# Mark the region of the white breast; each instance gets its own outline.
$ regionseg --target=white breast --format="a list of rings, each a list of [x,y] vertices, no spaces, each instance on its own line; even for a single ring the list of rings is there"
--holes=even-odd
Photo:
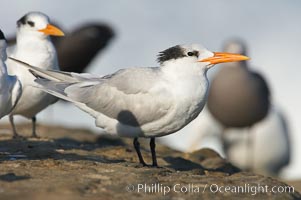
[[[146,132],[147,136],[153,136],[151,135],[162,136],[167,135],[175,132],[179,130],[185,126],[198,116],[204,107],[207,96],[208,84],[207,78],[204,76],[200,78],[199,76],[195,76],[190,79],[183,80],[172,84],[172,92],[174,95],[169,98],[174,98],[174,104],[173,108],[169,113],[165,120],[158,121],[156,126],[161,127],[161,132],[156,131]],[[150,125],[154,127],[154,124]]]
[[[6,65],[7,63],[8,73],[11,75],[16,75],[20,81],[23,88],[23,92],[21,97],[17,105],[14,109],[12,113],[15,114],[20,114],[30,118],[45,108],[50,104],[55,102],[57,98],[54,97],[38,89],[31,86],[34,82],[35,77],[25,68],[8,59]],[[56,53],[53,45],[50,40],[46,39],[42,40],[38,40],[32,41],[30,39],[25,41],[20,41],[10,56],[11,56],[35,66],[45,69],[58,69],[58,63]]]

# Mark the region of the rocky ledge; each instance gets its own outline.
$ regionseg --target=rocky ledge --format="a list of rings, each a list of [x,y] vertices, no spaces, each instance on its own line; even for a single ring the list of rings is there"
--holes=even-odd
[[[66,200],[87,199],[91,200],[98,199],[210,199],[252,199],[256,198],[263,199],[301,199],[301,196],[296,189],[276,179],[242,171],[225,160],[212,150],[205,149],[189,154],[184,154],[170,149],[161,145],[157,145],[158,162],[161,167],[157,168],[142,167],[138,164],[136,153],[132,146],[132,141],[128,139],[123,139],[106,136],[97,136],[86,130],[70,129],[60,127],[38,126],[38,134],[42,137],[38,139],[27,138],[30,134],[30,126],[26,125],[17,126],[19,130],[25,138],[12,140],[7,125],[2,125],[0,135],[0,199],[55,199]],[[142,152],[147,162],[151,162],[148,140],[141,139]]]

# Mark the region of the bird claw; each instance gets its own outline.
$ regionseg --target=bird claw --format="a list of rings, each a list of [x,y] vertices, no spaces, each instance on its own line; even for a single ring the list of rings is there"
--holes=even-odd
[[[150,164],[152,165],[144,163],[139,163],[139,166],[138,164],[137,168],[141,168],[145,167],[150,168],[163,168],[158,166],[159,165]]]
[[[14,134],[12,138],[13,139],[22,139],[22,140],[26,138],[22,136],[17,134]]]
[[[39,136],[35,133],[31,135],[30,138],[36,139],[40,139],[40,136]]]

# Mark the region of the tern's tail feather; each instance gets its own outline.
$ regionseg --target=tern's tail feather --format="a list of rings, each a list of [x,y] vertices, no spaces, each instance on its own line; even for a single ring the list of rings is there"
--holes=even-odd
[[[28,68],[31,73],[38,78],[43,78],[48,80],[57,81],[62,81],[71,83],[83,81],[87,80],[91,81],[96,80],[94,81],[101,79],[101,77],[99,76],[86,73],[82,73],[80,74],[71,72],[66,72],[54,70],[45,70],[38,67],[33,66],[29,64],[14,58],[10,57],[8,58]]]
[[[34,81],[38,83],[38,86],[35,86],[48,93],[57,97],[73,103],[82,110],[88,113],[95,118],[97,118],[98,113],[94,110],[89,107],[85,104],[81,102],[75,100],[68,96],[69,95],[65,93],[66,88],[71,87],[74,85],[84,85],[88,83],[75,83],[59,82],[43,79],[37,79]]]
[[[60,71],[48,70],[44,70],[40,68],[32,66],[26,63],[13,58],[9,58],[16,62],[28,68],[31,73],[36,77],[35,82],[38,83],[32,86],[40,89],[48,93],[57,97],[73,103],[81,109],[89,113],[95,118],[98,114],[97,112],[87,106],[83,103],[76,100],[71,97],[65,92],[67,88],[74,87],[86,87],[95,85],[101,81],[101,77],[89,74],[83,74],[64,72]]]

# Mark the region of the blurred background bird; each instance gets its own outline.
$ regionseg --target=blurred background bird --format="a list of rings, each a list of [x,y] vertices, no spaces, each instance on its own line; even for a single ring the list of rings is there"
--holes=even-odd
[[[263,76],[257,72],[251,70],[246,61],[242,61],[235,63],[227,63],[223,64],[224,67],[219,70],[213,77],[208,96],[208,109],[213,116],[226,128],[250,127],[261,120],[267,115],[270,104],[270,90]],[[223,49],[226,51],[239,54],[242,53],[247,55],[246,45],[241,40],[232,40],[227,42]]]
[[[235,64],[224,64],[213,78],[208,97],[208,109],[214,118],[222,124],[224,130],[221,136],[224,150],[227,158],[239,167],[243,169],[247,169],[271,175],[277,175],[282,167],[288,164],[289,160],[289,150],[288,130],[283,118],[277,108],[272,108],[269,87],[264,77],[259,73],[252,70],[247,62],[243,61]],[[246,45],[242,40],[236,39],[227,41],[224,49],[233,53],[243,53],[248,54]],[[237,136],[227,136],[229,130],[235,128],[245,128],[245,136],[238,135],[243,131],[236,131]],[[280,141],[276,145],[272,142],[268,141],[272,139]],[[253,129],[252,127],[259,123],[257,127]],[[279,120],[276,122],[269,122],[275,120]],[[246,153],[246,155],[241,154]]]
[[[224,64],[222,68],[215,74],[212,80],[209,92],[207,105],[209,111],[212,115],[222,126],[223,130],[221,136],[221,138],[226,155],[228,155],[227,149],[225,143],[225,130],[232,128],[245,128],[250,129],[256,123],[266,117],[270,104],[270,91],[267,83],[262,75],[251,70],[247,62],[243,61],[234,64],[230,63]],[[223,49],[230,52],[239,54],[240,53],[247,54],[247,48],[243,41],[237,39],[233,40],[227,41]],[[253,135],[250,134],[248,141],[245,145],[249,145],[250,153],[254,146]],[[249,153],[249,156],[244,156],[246,160],[251,159],[255,156]],[[245,165],[244,170],[249,170],[253,167],[249,165]]]
[[[242,169],[248,169],[261,174],[272,176],[283,176],[282,172],[285,167],[291,163],[291,138],[287,120],[281,109],[275,105],[271,105],[267,116],[262,120],[254,125],[253,127],[245,129],[241,128],[237,129],[229,129],[225,130],[222,142],[225,153],[230,162]],[[251,138],[252,145],[249,144]]]
[[[23,60],[34,65],[38,65],[45,69],[59,69],[57,58],[56,51],[48,35],[59,36],[63,36],[64,34],[61,30],[51,24],[48,16],[40,12],[30,12],[21,17],[17,22],[17,34],[16,45],[12,51],[11,51],[9,56]],[[14,121],[14,115],[21,115],[32,120],[32,137],[37,137],[36,130],[36,115],[41,111],[58,100],[58,99],[52,96],[34,88],[29,85],[34,79],[34,77],[28,70],[20,68],[17,64],[7,60],[6,62],[9,75],[16,75],[22,84],[22,94],[17,104],[12,111],[9,116],[14,138],[19,137]]]
[[[69,33],[67,33],[65,37],[60,38],[56,38],[54,43],[57,50],[58,58],[60,66],[62,71],[73,72],[81,73],[87,70],[87,68],[93,59],[102,51],[109,45],[111,40],[114,38],[115,34],[112,28],[108,25],[102,23],[94,22],[88,22],[79,26]]]

